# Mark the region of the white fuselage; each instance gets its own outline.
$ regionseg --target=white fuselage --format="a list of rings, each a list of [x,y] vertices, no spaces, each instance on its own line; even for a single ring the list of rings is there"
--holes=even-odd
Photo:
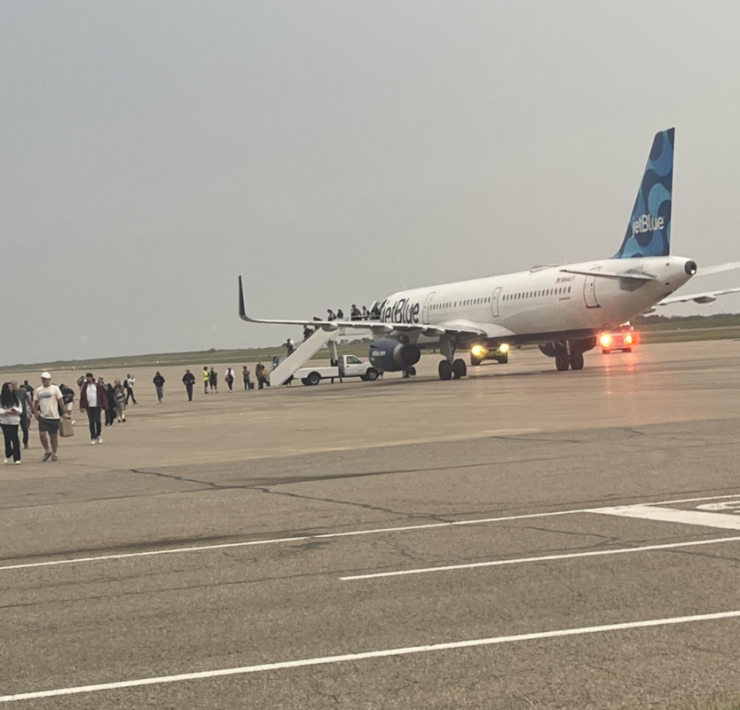
[[[557,336],[613,328],[649,310],[659,301],[683,285],[692,277],[686,271],[687,258],[666,256],[629,259],[611,259],[559,266],[537,268],[527,271],[402,291],[389,296],[382,305],[380,320],[388,323],[451,324],[487,324],[488,340],[531,342],[555,340]],[[628,272],[648,274],[657,277],[651,281],[588,276],[563,272],[564,268],[579,271]],[[420,344],[432,342],[436,339],[422,335],[411,339]],[[507,330],[515,337],[507,337]]]

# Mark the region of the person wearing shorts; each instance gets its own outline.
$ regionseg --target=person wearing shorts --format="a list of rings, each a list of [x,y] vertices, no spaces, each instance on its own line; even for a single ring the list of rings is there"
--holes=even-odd
[[[35,390],[33,402],[33,413],[38,422],[40,440],[45,452],[42,461],[45,462],[49,460],[57,461],[59,423],[60,417],[69,418],[60,389],[55,385],[51,385],[51,376],[49,372],[43,372],[41,376],[42,386]],[[61,410],[63,414],[59,415]]]

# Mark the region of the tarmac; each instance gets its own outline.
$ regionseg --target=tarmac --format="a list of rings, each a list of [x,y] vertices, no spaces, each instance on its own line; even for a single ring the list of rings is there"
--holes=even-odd
[[[740,706],[740,442],[740,341],[647,345],[629,354],[587,353],[583,372],[556,372],[553,361],[532,350],[512,351],[509,365],[485,364],[460,381],[440,382],[436,375],[438,356],[425,356],[414,379],[388,373],[381,381],[228,391],[204,395],[200,384],[191,404],[180,381],[185,368],[165,368],[165,400],[157,405],[151,371],[136,371],[138,404],[127,411],[128,422],[103,429],[104,444],[90,447],[85,418],[76,414],[75,437],[60,440],[59,461],[43,463],[35,426],[21,466],[0,466],[0,703],[21,708],[102,709],[347,708],[615,708],[728,709]],[[80,373],[53,372],[54,382],[74,382]],[[37,386],[39,373],[17,373]]]

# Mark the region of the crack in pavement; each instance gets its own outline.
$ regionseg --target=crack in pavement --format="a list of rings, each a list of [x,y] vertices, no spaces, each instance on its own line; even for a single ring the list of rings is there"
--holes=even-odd
[[[171,474],[167,474],[159,472],[136,469],[127,469],[130,473],[153,476],[187,483],[192,483],[216,489],[220,488],[217,484],[207,481],[197,480]]]
[[[373,511],[382,512],[402,517],[409,520],[421,519],[447,523],[452,521],[441,516],[432,514],[418,513],[412,513],[369,504],[308,495],[282,491],[275,491],[268,487],[256,487],[252,490],[256,490],[266,494],[333,504],[355,507]]]

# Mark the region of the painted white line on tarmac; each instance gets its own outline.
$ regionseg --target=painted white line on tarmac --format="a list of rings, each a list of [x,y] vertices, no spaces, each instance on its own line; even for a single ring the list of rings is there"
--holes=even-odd
[[[619,623],[597,626],[563,629],[531,633],[381,650],[238,667],[106,683],[0,696],[0,703],[89,693],[179,682],[315,666],[449,650],[462,649],[528,641],[664,626],[728,619],[740,617],[740,610],[686,616]]]
[[[686,510],[658,507],[651,505],[628,505],[608,508],[595,509],[591,512],[607,515],[681,524],[727,529],[740,530],[740,515],[692,510]]]
[[[167,549],[108,555],[95,557],[77,558],[11,565],[0,567],[0,571],[12,570],[111,560],[214,550],[322,539],[327,539],[387,533],[415,531],[420,530],[444,528],[455,526],[479,524],[534,518],[547,517],[587,512],[586,508],[582,509],[489,518],[426,524],[411,526],[403,526],[301,536],[279,538],[262,540]]]
[[[406,532],[502,522],[597,512],[605,509],[582,508],[538,513],[414,525],[356,530],[352,531],[287,537],[230,543],[173,548],[107,555],[84,557],[0,566],[0,572],[15,570],[107,561],[114,560],[187,553],[255,546],[279,544],[320,539],[329,539],[389,533]],[[660,505],[737,498],[738,493],[727,495],[652,502],[649,505]]]
[[[740,541],[740,536],[704,540],[661,544],[637,547],[562,554],[533,557],[518,558],[472,563],[402,570],[341,577],[340,581],[352,581],[412,575],[446,571],[471,569],[519,564],[565,560],[579,558],[603,556],[663,550]]]

